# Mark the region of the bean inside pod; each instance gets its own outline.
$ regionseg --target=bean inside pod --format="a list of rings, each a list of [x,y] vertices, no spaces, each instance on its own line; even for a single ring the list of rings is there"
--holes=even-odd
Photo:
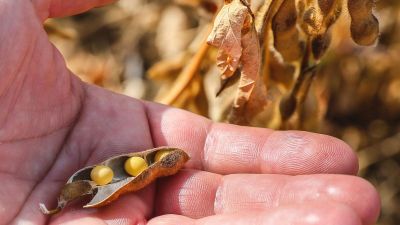
[[[178,172],[189,159],[188,154],[182,150],[177,148],[161,147],[140,152],[136,152],[117,156],[110,158],[99,164],[87,167],[77,171],[71,176],[63,187],[59,197],[57,207],[49,211],[44,204],[40,203],[40,208],[43,213],[48,215],[60,212],[69,202],[84,196],[91,195],[91,200],[83,208],[98,207],[106,205],[117,199],[122,194],[129,192],[135,192],[145,187],[155,180],[160,177],[172,175]],[[138,172],[136,177],[127,171],[125,166],[126,162],[133,158],[142,158],[146,165],[142,170]],[[107,177],[107,182],[94,181],[92,171],[98,168],[109,168],[112,172],[112,178]],[[111,175],[106,173],[107,176]]]

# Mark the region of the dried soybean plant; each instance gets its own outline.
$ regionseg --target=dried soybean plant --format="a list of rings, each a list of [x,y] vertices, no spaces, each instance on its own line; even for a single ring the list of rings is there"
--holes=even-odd
[[[280,101],[281,128],[287,128],[287,122],[295,113],[297,109],[299,113],[316,72],[317,65],[328,49],[332,38],[331,29],[344,10],[345,2],[341,0],[267,0],[253,13],[251,3],[244,0],[225,0],[223,5],[215,19],[213,29],[207,41],[211,45],[218,49],[216,63],[221,72],[221,79],[223,84],[234,77],[239,75],[237,92],[228,119],[230,123],[249,124],[257,113],[265,110],[268,100],[266,93],[268,77],[262,80],[261,76],[272,76],[268,72],[273,61],[281,65],[292,65],[297,69],[293,70],[295,81],[288,92],[283,94]],[[372,45],[377,39],[379,32],[379,26],[378,21],[372,13],[374,0],[348,0],[347,7],[351,20],[351,25],[350,29],[353,40],[360,45]]]
[[[371,45],[376,41],[379,32],[378,21],[372,13],[374,0],[251,0],[224,0],[172,0],[141,3],[146,10],[133,13],[114,6],[111,18],[117,14],[120,24],[116,30],[124,30],[123,38],[112,45],[113,51],[107,51],[91,63],[84,63],[92,54],[71,54],[70,43],[58,48],[64,49],[64,54],[73,56],[69,63],[74,71],[79,74],[86,74],[83,79],[90,78],[92,82],[132,96],[183,108],[218,121],[224,120],[232,123],[275,128],[301,128],[302,118],[310,118],[305,111],[310,98],[316,97],[316,85],[312,85],[314,79],[320,72],[318,65],[322,62],[331,43],[341,38],[334,29],[340,16],[351,22],[348,29],[355,43],[362,45]],[[77,46],[88,41],[79,40],[78,33],[72,33]],[[154,15],[145,20],[138,19],[149,13]],[[133,70],[126,62],[137,66],[141,71]],[[96,36],[92,31],[80,38]],[[116,25],[112,19],[107,24]],[[147,71],[145,79],[142,71]],[[134,22],[128,23],[131,17]],[[102,38],[97,42],[104,43]],[[99,23],[98,27],[104,26]]]

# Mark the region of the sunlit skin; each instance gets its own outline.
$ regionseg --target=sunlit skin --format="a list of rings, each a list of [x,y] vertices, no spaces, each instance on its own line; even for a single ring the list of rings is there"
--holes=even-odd
[[[354,176],[358,169],[357,159],[351,149],[340,140],[327,136],[297,131],[279,132],[266,129],[244,127],[215,123],[185,111],[122,96],[82,82],[66,68],[63,57],[49,42],[41,23],[47,18],[71,15],[111,2],[98,0],[0,0],[0,210],[0,224],[128,224],[208,224],[269,224],[273,225],[296,224],[372,225],[379,213],[379,198],[375,189],[367,182]],[[37,205],[41,202],[54,207],[60,188],[74,171],[88,165],[93,165],[113,156],[134,151],[141,151],[157,146],[172,146],[185,149],[191,157],[184,170],[172,177],[162,179],[139,192],[125,195],[107,207],[96,209],[81,209],[83,203],[77,202],[54,217],[44,216]]]

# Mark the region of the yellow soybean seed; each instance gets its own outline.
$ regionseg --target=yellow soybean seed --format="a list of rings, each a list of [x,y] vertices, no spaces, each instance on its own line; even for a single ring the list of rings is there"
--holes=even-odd
[[[125,161],[125,162],[124,166],[125,170],[128,174],[132,176],[136,176],[140,174],[140,173],[148,168],[148,165],[144,159],[140,157],[132,157]]]
[[[114,174],[111,168],[107,166],[100,165],[95,167],[91,170],[90,176],[93,182],[94,181],[96,184],[101,185],[105,185],[111,182],[113,178]]]
[[[154,159],[157,163],[159,161],[171,152],[170,150],[161,150],[157,152]]]

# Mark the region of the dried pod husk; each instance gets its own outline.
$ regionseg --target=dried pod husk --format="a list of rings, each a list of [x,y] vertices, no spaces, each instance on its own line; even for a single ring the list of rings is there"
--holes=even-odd
[[[331,42],[331,33],[329,32],[327,32],[321,35],[318,35],[312,38],[311,43],[311,48],[313,56],[315,60],[319,60],[325,53],[329,47],[329,46]]]
[[[334,5],[335,1],[336,0],[318,0],[318,5],[321,10],[322,14],[325,15],[329,15],[329,14],[331,11]]]
[[[309,4],[305,6],[298,4],[298,8],[305,8],[303,9],[299,9],[302,13],[302,18],[300,23],[303,30],[307,35],[312,36],[317,36],[326,33],[329,28],[335,23],[341,14],[342,8],[343,0],[317,0],[319,1],[314,1]]]
[[[327,30],[337,21],[341,14],[343,9],[343,0],[328,0],[332,2],[323,4],[321,3],[327,1],[327,0],[324,1],[320,1],[319,3],[319,7],[321,11],[325,17],[324,19],[325,29]],[[330,8],[327,8],[327,6],[330,6]]]
[[[292,85],[295,78],[296,66],[291,63],[284,62],[277,57],[278,52],[272,51],[271,50],[270,66],[269,64],[270,79],[274,82],[285,87],[286,90],[289,90]]]
[[[58,200],[58,204],[56,208],[52,210],[48,210],[44,204],[40,204],[41,211],[45,214],[54,214],[62,210],[69,202],[87,195],[92,195],[91,201],[84,206],[84,208],[99,207],[105,206],[118,198],[122,194],[129,192],[135,192],[147,186],[156,179],[160,177],[172,175],[178,172],[189,159],[189,156],[182,150],[175,148],[162,147],[140,152],[125,154],[113,157],[99,164],[110,167],[113,170],[114,174],[113,180],[108,185],[97,185],[91,180],[90,175],[91,170],[97,165],[86,167],[76,172],[71,176],[62,189]],[[149,166],[148,168],[135,177],[128,175],[124,169],[124,162],[131,157],[143,157]],[[154,160],[158,151],[169,151],[169,153],[159,161]]]
[[[303,0],[296,0],[296,5],[298,14],[298,18],[299,17],[304,14],[304,13],[306,9],[309,4],[309,3]]]
[[[307,9],[306,9],[303,14],[301,26],[306,34],[310,35],[317,35],[322,26],[322,21],[320,15],[319,16],[317,10],[315,7],[311,7]]]
[[[373,0],[348,0],[348,8],[351,19],[351,25],[350,29],[352,38],[357,44],[366,46],[371,45],[375,42],[379,35],[379,23],[376,17],[372,14],[373,4],[374,4]]]
[[[295,0],[285,0],[282,4],[277,12],[274,16],[272,20],[272,27],[274,38],[274,46],[277,51],[281,54],[284,60],[289,62],[294,61],[300,59],[303,52],[303,48],[301,43],[299,39],[299,32],[297,26],[297,13],[296,4]]]

